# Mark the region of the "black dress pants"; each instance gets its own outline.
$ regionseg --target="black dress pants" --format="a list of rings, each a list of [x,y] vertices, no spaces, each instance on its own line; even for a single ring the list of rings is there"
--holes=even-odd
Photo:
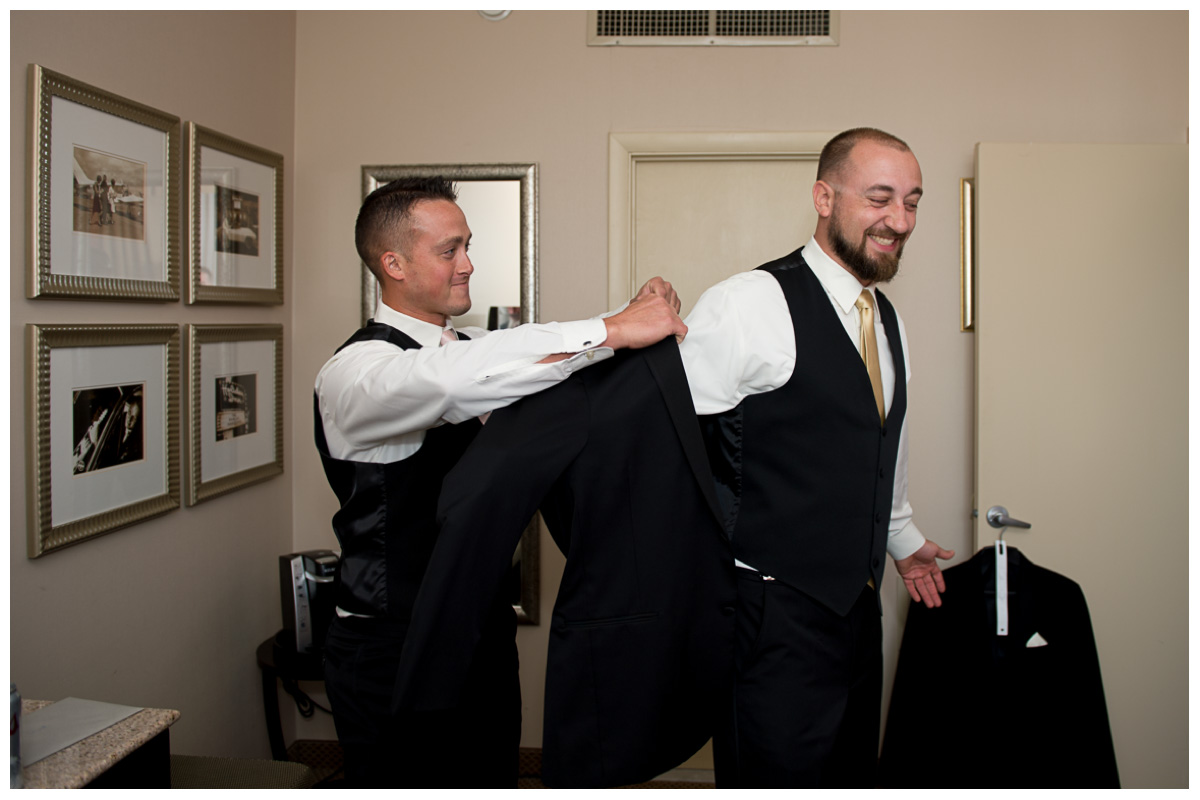
[[[874,787],[876,778],[882,684],[881,623],[875,591],[867,586],[848,615],[841,617],[795,588],[778,581],[765,581],[757,572],[739,569],[735,660],[736,678],[727,718],[713,739],[717,788],[817,788]]]
[[[326,689],[343,753],[347,785],[359,788],[515,788],[517,779],[521,713],[517,650],[514,639],[516,620],[511,604],[496,607],[475,656],[462,703],[455,710],[392,713],[391,704],[407,623],[375,618],[335,618],[328,634],[325,652]]]

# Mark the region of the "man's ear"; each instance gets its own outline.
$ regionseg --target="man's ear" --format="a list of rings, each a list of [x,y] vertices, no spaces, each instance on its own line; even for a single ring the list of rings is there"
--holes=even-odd
[[[832,213],[832,207],[835,190],[830,184],[819,179],[812,187],[814,207],[818,214],[822,218],[828,218]]]
[[[404,260],[402,255],[393,251],[386,251],[380,255],[380,264],[383,274],[394,280],[404,280]]]

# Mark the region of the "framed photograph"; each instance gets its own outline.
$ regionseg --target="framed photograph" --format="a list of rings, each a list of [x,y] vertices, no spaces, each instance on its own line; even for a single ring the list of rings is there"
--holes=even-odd
[[[189,122],[184,133],[187,220],[185,240],[188,268],[187,303],[242,303],[283,304],[282,263],[282,216],[283,156]]]
[[[190,433],[186,503],[190,506],[283,474],[283,385],[282,358],[283,326],[276,325],[188,325],[188,422]]]
[[[179,300],[179,212],[180,118],[77,81],[34,64],[29,67],[28,201],[28,297],[173,301]]]
[[[180,329],[173,325],[27,325],[27,404],[29,419],[26,427],[28,462],[28,554],[31,559],[179,508],[179,391]]]

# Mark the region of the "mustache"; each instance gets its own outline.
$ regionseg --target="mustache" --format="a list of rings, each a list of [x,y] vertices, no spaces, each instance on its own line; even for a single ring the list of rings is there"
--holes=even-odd
[[[871,235],[886,238],[893,238],[901,242],[905,241],[909,234],[907,233],[901,234],[891,229],[885,224],[881,224],[873,227],[865,231],[864,235]]]

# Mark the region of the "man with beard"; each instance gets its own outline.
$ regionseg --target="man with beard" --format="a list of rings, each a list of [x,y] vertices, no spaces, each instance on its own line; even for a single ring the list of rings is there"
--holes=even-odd
[[[881,131],[861,127],[835,136],[822,150],[812,196],[820,219],[809,243],[788,256],[728,279],[706,291],[686,321],[690,333],[680,347],[696,407],[701,419],[738,570],[736,673],[727,722],[714,738],[716,776],[719,787],[873,787],[877,760],[882,682],[880,587],[886,553],[892,556],[912,599],[934,608],[945,586],[936,560],[953,557],[916,529],[907,496],[906,382],[910,370],[903,323],[877,285],[895,276],[904,244],[914,228],[922,190],[919,164],[904,141]]]

